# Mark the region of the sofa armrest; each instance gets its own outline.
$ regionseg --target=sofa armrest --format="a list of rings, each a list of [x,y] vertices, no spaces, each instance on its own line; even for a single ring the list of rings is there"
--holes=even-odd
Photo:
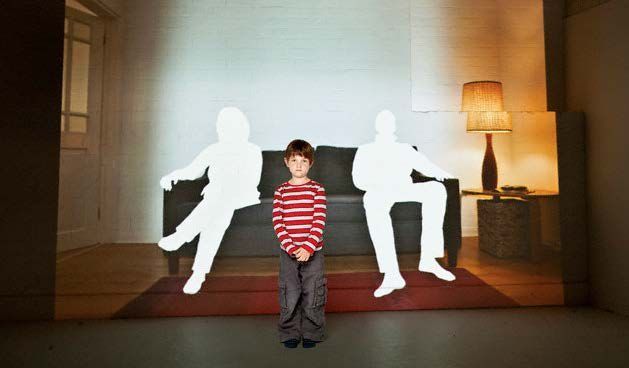
[[[205,175],[203,178],[192,181],[180,181],[169,191],[163,191],[163,236],[169,235],[175,232],[176,226],[178,225],[177,220],[177,209],[179,205],[188,202],[199,202],[202,200],[201,191],[209,182]]]
[[[458,252],[461,247],[462,241],[461,210],[461,201],[459,183],[459,179],[445,179],[444,183],[447,193],[447,198],[446,211],[444,219],[444,240],[448,253],[448,263],[451,268],[457,265]]]
[[[166,236],[174,233],[178,224],[178,206],[187,202],[199,202],[202,200],[201,191],[209,182],[205,174],[202,178],[192,181],[180,181],[172,187],[171,191],[163,191],[163,228],[162,235]],[[164,255],[168,257],[168,262],[169,274],[174,275],[179,273],[179,263],[180,251],[174,251],[171,252],[163,251]]]

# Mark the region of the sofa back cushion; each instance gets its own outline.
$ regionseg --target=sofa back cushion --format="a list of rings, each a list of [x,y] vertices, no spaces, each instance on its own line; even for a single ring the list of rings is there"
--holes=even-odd
[[[336,195],[362,195],[364,192],[353,186],[352,173],[353,162],[357,149],[356,147],[348,147],[318,146],[315,151],[315,164],[311,169],[308,175],[311,178],[322,183],[326,189],[327,194]],[[291,178],[290,173],[283,162],[284,151],[272,151],[266,150],[262,151],[263,159],[262,173],[260,182],[258,188],[261,194],[261,198],[268,198],[272,197],[276,187]],[[413,171],[412,176],[414,182],[426,181],[431,179],[424,176],[420,173]]]
[[[309,174],[310,177],[319,182],[325,187],[327,194],[360,195],[364,192],[354,186],[352,178],[352,167],[357,148],[350,148],[327,146],[318,146],[315,151],[315,162]]]
[[[263,157],[262,173],[258,189],[261,198],[268,198],[273,197],[275,188],[292,177],[291,176],[283,160],[284,156],[284,151],[265,151],[261,152]]]

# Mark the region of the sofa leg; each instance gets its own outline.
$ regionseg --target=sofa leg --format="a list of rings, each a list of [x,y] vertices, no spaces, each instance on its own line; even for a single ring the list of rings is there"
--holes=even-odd
[[[457,266],[458,256],[458,249],[457,249],[453,251],[448,250],[447,255],[448,266],[451,267],[455,267]]]
[[[168,257],[168,264],[169,274],[172,275],[178,274],[179,270],[179,255],[175,252],[172,253],[174,254],[169,254]]]

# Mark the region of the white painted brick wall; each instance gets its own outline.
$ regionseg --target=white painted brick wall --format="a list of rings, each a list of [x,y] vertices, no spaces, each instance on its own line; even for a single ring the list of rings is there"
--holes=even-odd
[[[501,0],[411,0],[410,9],[412,94],[414,111],[460,111],[462,83],[476,80],[500,80],[503,84],[506,110],[513,111],[546,111],[546,92],[542,0],[519,0],[511,1]]]
[[[479,186],[481,165],[485,144],[483,135],[465,133],[465,114],[457,113],[460,97],[454,93],[453,83],[490,74],[497,76],[524,71],[533,75],[509,86],[509,95],[526,96],[523,110],[545,110],[530,93],[529,84],[538,94],[540,86],[536,81],[544,78],[544,69],[523,61],[512,70],[496,61],[515,51],[498,45],[509,38],[526,38],[514,29],[497,39],[491,30],[501,10],[496,1],[439,1],[399,0],[346,0],[342,1],[268,0],[255,1],[239,0],[134,0],[126,3],[122,69],[121,118],[117,131],[118,147],[109,157],[104,166],[117,173],[117,188],[108,188],[105,203],[111,211],[110,239],[119,242],[156,242],[161,235],[162,195],[158,183],[160,176],[186,164],[206,145],[216,140],[214,125],[217,112],[226,105],[239,106],[251,120],[251,140],[265,149],[283,149],[292,138],[303,138],[315,145],[357,146],[373,139],[373,121],[378,111],[386,107],[397,114],[400,140],[417,145],[434,161],[460,178],[462,188]],[[512,170],[528,154],[537,154],[550,167],[556,164],[553,137],[537,134],[539,129],[546,131],[554,126],[552,113],[539,112],[514,116],[514,134],[495,137],[495,147],[500,173],[499,184],[525,183]],[[465,234],[475,233],[475,207],[464,203],[463,225]],[[422,44],[428,45],[421,64],[411,62],[411,50]],[[412,112],[412,93],[419,94],[429,113]],[[455,32],[441,19],[458,19],[465,27]],[[451,47],[468,41],[487,46],[461,49]],[[556,187],[556,174],[539,184],[549,189]],[[516,47],[530,47],[543,53],[543,45],[533,42]],[[532,140],[536,141],[531,147],[539,152],[527,151],[526,144]],[[421,76],[417,72],[419,67],[427,68]],[[458,69],[461,62],[469,68]],[[485,21],[489,13],[493,22]]]

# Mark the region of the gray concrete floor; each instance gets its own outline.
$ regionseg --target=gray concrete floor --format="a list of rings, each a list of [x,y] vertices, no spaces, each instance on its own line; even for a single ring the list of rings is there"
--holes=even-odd
[[[0,324],[0,367],[225,367],[504,367],[629,367],[629,318],[590,308],[545,307],[540,308],[453,310],[327,314],[329,340],[312,349],[285,350],[278,342],[275,329],[276,316],[209,317],[187,318],[10,323]]]

